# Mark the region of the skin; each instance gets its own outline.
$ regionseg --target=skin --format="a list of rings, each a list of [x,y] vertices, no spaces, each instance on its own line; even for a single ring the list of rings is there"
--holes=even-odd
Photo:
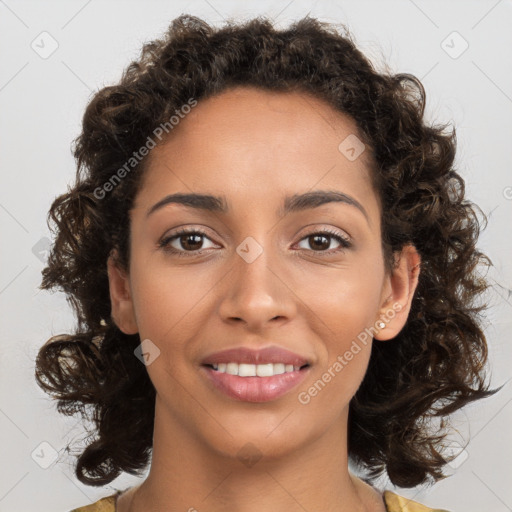
[[[392,273],[386,272],[380,237],[380,203],[369,176],[369,150],[352,162],[337,149],[341,141],[358,130],[354,121],[320,100],[302,93],[276,93],[242,86],[202,101],[182,120],[165,143],[151,151],[149,164],[131,214],[131,256],[128,270],[118,266],[114,252],[108,262],[113,319],[125,334],[140,333],[141,340],[150,339],[161,352],[146,368],[157,392],[152,465],[147,479],[118,498],[119,512],[195,510],[204,511],[270,512],[316,510],[343,512],[386,511],[381,494],[348,471],[347,430],[349,403],[365,375],[371,351],[372,338],[306,406],[298,402],[298,393],[308,390],[365,329],[372,326],[398,303],[401,309],[376,333],[374,343],[389,341],[404,327],[417,283],[419,256],[413,246],[405,246]],[[238,402],[218,392],[200,375],[200,363],[207,354],[233,347],[261,348],[278,344],[313,361],[306,380],[286,395],[269,403]],[[366,215],[353,205],[333,202],[305,211],[279,216],[284,197],[313,190],[336,190],[349,195],[363,205]],[[227,213],[205,212],[170,203],[147,216],[148,210],[167,195],[175,192],[224,195],[231,210]],[[205,230],[206,236],[187,246],[190,237],[175,238],[171,246],[187,254],[182,258],[159,247],[162,237],[172,235],[178,227]],[[238,255],[236,248],[250,235],[264,249],[251,264]],[[349,238],[353,245],[338,252],[339,242],[329,237],[316,243],[308,236],[327,228]],[[249,442],[263,457],[249,468],[239,460],[237,452]]]

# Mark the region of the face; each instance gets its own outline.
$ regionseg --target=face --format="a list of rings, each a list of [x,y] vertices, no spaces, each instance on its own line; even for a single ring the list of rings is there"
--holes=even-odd
[[[130,266],[125,272],[109,260],[112,313],[117,324],[125,333],[139,333],[141,340],[151,340],[148,372],[157,392],[157,414],[176,435],[184,434],[216,453],[234,455],[249,441],[265,453],[284,454],[346,425],[348,405],[366,373],[372,340],[363,334],[382,317],[387,325],[376,337],[382,340],[395,336],[404,325],[415,284],[409,277],[411,266],[417,262],[415,251],[404,252],[395,273],[386,273],[381,245],[380,204],[370,178],[368,150],[354,160],[339,149],[340,143],[358,132],[355,122],[319,100],[300,93],[277,94],[252,88],[236,88],[198,103],[173,131],[167,142],[151,151],[149,164],[131,214]],[[303,357],[309,364],[286,393],[269,400],[238,400],[215,387],[203,362],[215,352],[242,347],[257,350],[271,346],[285,349]],[[171,202],[170,194],[208,194],[220,198],[215,210]],[[321,201],[296,200],[300,195],[317,191],[337,193],[341,200]],[[320,378],[325,384],[310,392]]]

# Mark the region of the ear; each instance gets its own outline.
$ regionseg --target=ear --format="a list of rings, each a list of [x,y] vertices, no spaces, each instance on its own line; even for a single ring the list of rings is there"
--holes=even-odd
[[[398,335],[406,323],[410,310],[415,290],[417,286],[420,269],[421,258],[413,245],[408,244],[404,246],[401,252],[395,255],[395,266],[390,275],[386,276],[387,281],[383,290],[383,298],[378,318],[376,320],[375,325],[377,332],[374,337],[374,339],[383,341],[391,339]]]
[[[118,327],[124,334],[136,334],[138,331],[128,276],[125,271],[121,268],[117,260],[117,253],[113,251],[107,261],[111,306],[111,316]]]

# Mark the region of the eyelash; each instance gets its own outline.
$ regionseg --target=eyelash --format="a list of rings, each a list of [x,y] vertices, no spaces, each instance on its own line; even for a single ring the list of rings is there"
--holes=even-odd
[[[209,238],[205,232],[198,229],[181,229],[170,236],[169,236],[162,239],[158,244],[163,250],[179,257],[191,257],[203,254],[200,249],[196,251],[188,251],[180,250],[170,247],[170,242],[184,235],[195,234]],[[323,256],[324,254],[331,255],[340,252],[352,247],[352,243],[346,238],[342,236],[337,232],[327,229],[319,231],[314,231],[305,235],[299,242],[314,235],[325,235],[336,240],[340,245],[340,247],[334,250],[326,251],[318,251],[310,250]]]

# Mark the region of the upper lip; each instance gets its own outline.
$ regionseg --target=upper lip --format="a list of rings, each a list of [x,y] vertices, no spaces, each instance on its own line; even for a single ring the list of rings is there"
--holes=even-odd
[[[212,353],[203,360],[201,364],[208,365],[233,362],[251,364],[260,364],[277,363],[290,364],[296,366],[303,366],[310,363],[307,359],[291,351],[279,347],[272,346],[257,350],[244,347],[233,348],[218,352]]]

